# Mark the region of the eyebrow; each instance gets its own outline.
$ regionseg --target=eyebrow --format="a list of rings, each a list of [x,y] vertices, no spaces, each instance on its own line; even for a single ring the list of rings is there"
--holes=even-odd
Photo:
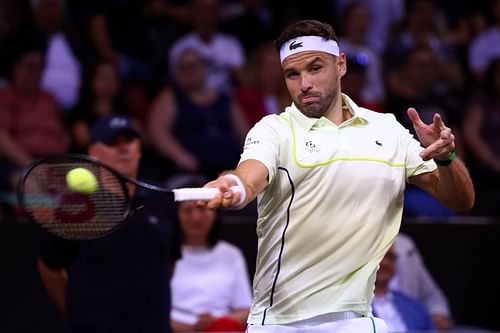
[[[313,65],[317,62],[325,63],[325,60],[319,56],[316,56],[306,64],[305,65],[306,68],[311,66]],[[295,67],[289,67],[291,68],[287,68],[283,71],[286,73],[292,72],[293,71],[297,71]]]

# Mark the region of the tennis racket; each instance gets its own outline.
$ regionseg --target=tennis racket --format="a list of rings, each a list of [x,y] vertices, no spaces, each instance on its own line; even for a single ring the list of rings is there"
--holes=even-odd
[[[76,240],[83,240],[99,238],[116,230],[126,219],[132,211],[127,183],[131,183],[148,190],[163,193],[167,201],[211,200],[220,192],[217,188],[182,188],[170,190],[134,179],[125,176],[103,163],[87,155],[69,154],[42,158],[33,162],[24,169],[18,183],[17,194],[20,205],[27,217],[47,231],[59,237]],[[67,173],[76,168],[85,168],[95,176],[97,181],[97,188],[94,192],[86,194],[71,189],[68,185],[66,179]],[[234,186],[231,190],[239,192],[239,188]]]

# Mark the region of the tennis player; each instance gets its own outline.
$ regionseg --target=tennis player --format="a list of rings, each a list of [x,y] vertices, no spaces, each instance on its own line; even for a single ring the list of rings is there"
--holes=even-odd
[[[235,170],[228,171],[205,186],[219,188],[222,194],[207,203],[209,208],[221,207],[239,209],[258,197],[258,250],[254,283],[254,300],[248,320],[248,332],[339,332],[344,333],[387,332],[385,322],[370,315],[376,273],[379,263],[394,240],[401,223],[405,183],[409,182],[423,188],[449,207],[456,210],[470,210],[474,201],[473,184],[464,165],[454,152],[454,135],[437,113],[432,124],[424,124],[414,108],[407,109],[420,143],[390,114],[381,114],[360,107],[346,95],[341,93],[341,78],[347,73],[345,53],[340,52],[334,30],[328,24],[304,19],[291,25],[276,39],[287,87],[294,102],[281,114],[266,116],[251,129],[247,136],[240,162]],[[239,183],[245,191],[235,193],[228,188]]]

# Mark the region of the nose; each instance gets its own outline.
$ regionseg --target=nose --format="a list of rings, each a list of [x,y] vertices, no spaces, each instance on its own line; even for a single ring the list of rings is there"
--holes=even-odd
[[[308,75],[301,75],[300,80],[300,88],[302,92],[306,92],[312,89],[312,86],[310,78]]]

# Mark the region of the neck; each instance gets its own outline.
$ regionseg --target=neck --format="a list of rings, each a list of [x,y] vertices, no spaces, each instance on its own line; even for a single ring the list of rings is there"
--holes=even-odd
[[[326,117],[326,118],[333,122],[334,124],[339,125],[343,123],[345,121],[353,117],[349,110],[346,104],[344,108],[344,102],[340,92],[333,102],[331,108],[330,113],[329,111]]]
[[[186,237],[186,239],[184,243],[185,246],[190,247],[198,248],[201,247],[207,247],[208,245],[208,241],[204,238],[190,237]]]

